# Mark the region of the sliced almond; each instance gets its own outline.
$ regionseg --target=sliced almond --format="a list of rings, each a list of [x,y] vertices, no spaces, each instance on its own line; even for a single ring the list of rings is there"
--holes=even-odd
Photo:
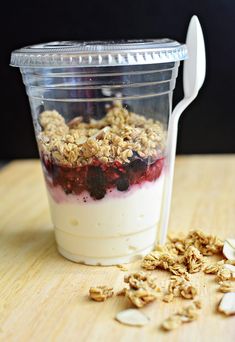
[[[133,326],[143,326],[149,323],[150,319],[144,313],[137,309],[128,309],[118,313],[115,318],[118,321],[123,324]]]
[[[103,138],[105,134],[105,133],[109,132],[111,128],[108,126],[105,127],[100,130],[95,134],[90,137],[90,139],[94,139],[92,140],[96,139],[98,140],[103,139]]]
[[[231,293],[226,293],[222,298],[219,305],[218,310],[226,315],[234,315],[235,313],[235,292],[229,292]]]
[[[182,316],[184,315],[180,316],[181,321],[182,323],[186,323],[191,321],[189,317],[187,316]]]
[[[231,246],[231,247],[235,249],[235,239],[229,239],[231,238],[227,239],[226,238],[226,242],[228,242]]]
[[[67,121],[67,125],[70,127],[68,128],[73,128],[73,127],[78,125],[83,121],[83,117],[81,116],[77,116],[79,117],[74,117],[73,119],[68,122]]]
[[[81,145],[85,143],[87,141],[87,137],[83,136],[81,136],[76,140],[76,144],[79,145]]]
[[[223,253],[226,258],[230,260],[235,260],[235,239],[229,239],[225,240],[223,248]]]

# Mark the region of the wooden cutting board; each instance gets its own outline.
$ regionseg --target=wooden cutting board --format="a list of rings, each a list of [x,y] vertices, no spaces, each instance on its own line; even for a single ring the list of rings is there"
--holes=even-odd
[[[177,330],[167,333],[160,329],[161,321],[177,310],[178,307],[190,303],[186,300],[176,300],[169,304],[158,301],[147,306],[143,310],[151,319],[151,323],[143,328],[123,326],[114,320],[115,313],[131,306],[123,297],[114,297],[103,303],[94,302],[88,299],[87,294],[91,285],[112,285],[116,291],[122,288],[124,272],[116,267],[94,267],[75,264],[65,259],[57,253],[39,161],[14,161],[0,171],[0,309],[0,341],[20,341],[24,342],[49,341],[171,341],[187,342],[235,341],[235,316],[226,318],[215,311],[222,294],[217,291],[218,286],[213,276],[194,275],[194,282],[200,290],[199,296],[203,304],[199,320],[191,323],[185,324]],[[177,158],[173,201],[170,225],[171,231],[182,231],[186,232],[190,229],[199,228],[210,233],[217,234],[222,238],[235,237],[235,155],[227,156],[190,156]],[[169,277],[161,271],[153,271],[162,286]],[[138,270],[139,263],[128,265],[128,270]]]

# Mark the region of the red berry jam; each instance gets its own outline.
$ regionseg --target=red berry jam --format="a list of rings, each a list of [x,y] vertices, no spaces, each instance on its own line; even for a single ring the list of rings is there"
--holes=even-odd
[[[119,191],[125,191],[129,189],[131,185],[140,184],[147,181],[151,182],[160,177],[163,168],[164,158],[158,159],[150,163],[147,159],[136,158],[125,164],[122,164],[118,161],[106,164],[94,159],[92,163],[84,166],[72,167],[59,165],[43,156],[42,157],[43,167],[45,172],[46,180],[53,184],[55,186],[60,186],[66,194],[73,194],[78,195],[85,191],[89,193],[91,197],[97,200],[102,199],[106,194],[108,190],[116,188]]]

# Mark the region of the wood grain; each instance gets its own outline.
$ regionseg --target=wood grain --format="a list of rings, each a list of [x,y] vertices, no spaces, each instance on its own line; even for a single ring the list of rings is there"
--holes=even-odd
[[[167,341],[182,342],[235,341],[235,317],[226,318],[216,312],[216,306],[222,295],[217,290],[217,285],[210,276],[195,275],[194,281],[199,288],[203,306],[199,320],[189,324],[185,324],[177,330],[166,334],[159,327],[163,319],[172,314],[183,301],[177,300],[169,304],[158,301],[143,309],[151,319],[151,323],[146,327],[140,328],[123,326],[113,319],[117,312],[130,306],[125,298],[115,297],[104,303],[94,303],[87,298],[87,293],[90,286],[99,284],[112,285],[117,290],[122,287],[124,273],[116,267],[93,267],[76,264],[65,259],[57,253],[48,207],[41,169],[38,161],[15,161],[6,166],[0,173],[0,193],[1,197],[0,212],[0,341],[8,341],[124,341]],[[177,158],[173,201],[170,227],[172,231],[187,231],[191,228],[198,228],[219,235],[223,238],[235,236],[235,156],[194,156]],[[155,271],[161,286],[166,280],[167,275],[160,271]],[[136,270],[140,266],[136,263],[128,266],[128,270]]]

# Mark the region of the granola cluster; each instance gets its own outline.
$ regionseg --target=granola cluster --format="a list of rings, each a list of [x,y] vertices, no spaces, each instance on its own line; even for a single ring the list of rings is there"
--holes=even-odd
[[[169,236],[170,241],[167,245],[170,249],[174,250],[176,254],[184,254],[186,250],[187,250],[189,246],[193,246],[204,256],[208,256],[216,254],[221,253],[224,244],[222,240],[221,240],[216,236],[209,234],[207,234],[200,230],[196,230],[189,232],[188,236],[181,236],[173,237]]]
[[[231,292],[235,292],[235,287],[231,282],[225,281],[220,281],[219,283],[219,287],[218,289],[219,291],[224,293]]]
[[[140,308],[149,303],[155,300],[159,297],[159,294],[160,290],[156,283],[156,279],[155,279],[148,274],[144,272],[137,272],[131,274],[124,277],[124,281],[129,285],[129,288],[125,288],[123,292],[124,292],[125,296],[137,307]]]
[[[160,288],[156,285],[156,279],[151,276],[151,275],[144,272],[137,272],[124,276],[124,282],[128,284],[128,288],[124,288],[116,293],[117,296],[126,296],[136,307],[140,308],[151,302],[155,300],[159,297]],[[114,293],[112,287],[102,286],[95,287],[90,287],[89,294],[90,298],[96,301],[100,302],[105,300],[110,297],[112,297]]]
[[[224,262],[223,260],[221,264],[221,260],[220,262],[211,263],[206,265],[204,269],[204,273],[207,274],[217,274],[221,266],[222,264],[223,266]]]
[[[198,292],[196,288],[182,277],[176,276],[171,276],[170,281],[168,287],[168,292],[164,295],[163,300],[163,301],[167,302],[171,302],[174,298],[175,297],[181,297],[187,299],[193,299],[197,296]]]
[[[205,234],[201,231],[196,230],[191,232],[186,236],[178,237],[174,238],[170,237],[170,241],[164,246],[157,246],[156,250],[145,256],[142,263],[142,267],[148,270],[152,270],[158,268],[170,271],[173,275],[183,276],[188,280],[188,273],[195,273],[201,271],[204,265],[204,256],[220,253],[222,251],[223,243],[221,240],[214,236]]]
[[[163,329],[168,331],[173,330],[177,328],[184,323],[186,323],[197,319],[198,317],[198,310],[201,309],[201,302],[199,301],[195,301],[191,305],[182,308],[177,312],[163,321],[162,326]]]
[[[62,115],[55,111],[45,111],[40,114],[39,121],[43,131],[39,133],[38,138],[39,145],[41,152],[59,164],[70,166],[81,166],[92,163],[92,160],[95,158],[104,163],[111,163],[115,161],[122,163],[129,163],[130,159],[134,154],[138,154],[142,158],[149,158],[154,160],[161,156],[165,147],[166,135],[163,125],[159,122],[131,112],[117,104],[110,108],[107,113],[102,119],[98,120],[91,119],[89,123],[83,121],[83,117],[77,117],[66,123]]]
[[[211,274],[216,276],[216,278],[215,278],[219,285],[218,289],[219,291],[224,293],[229,292],[234,292],[235,290],[235,285],[234,285],[229,281],[234,280],[235,280],[235,261],[231,260],[220,260],[220,261],[213,263],[209,264],[208,263],[204,269],[204,273],[207,274]]]
[[[108,298],[109,298],[113,296],[113,289],[112,287],[102,286],[99,286],[95,287],[91,287],[89,291],[90,297],[92,299],[95,301],[100,302],[104,301]]]

